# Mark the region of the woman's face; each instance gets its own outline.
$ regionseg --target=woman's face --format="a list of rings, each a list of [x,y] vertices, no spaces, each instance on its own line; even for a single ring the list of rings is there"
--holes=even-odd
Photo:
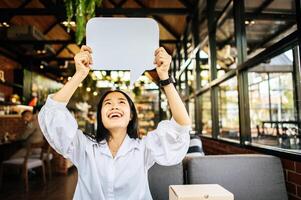
[[[126,98],[122,93],[118,92],[112,92],[107,95],[104,100],[102,104],[101,114],[102,120],[103,123],[105,128],[109,130],[109,131],[118,128],[124,128],[126,129],[131,119],[131,111],[129,103]]]

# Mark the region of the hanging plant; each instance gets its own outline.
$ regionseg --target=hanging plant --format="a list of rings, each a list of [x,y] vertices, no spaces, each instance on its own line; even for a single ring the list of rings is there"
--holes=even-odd
[[[76,20],[76,31],[75,35],[76,43],[79,45],[82,41],[85,35],[85,26],[87,21],[91,18],[95,16],[95,8],[101,5],[102,0],[64,0],[66,9],[67,19],[68,22],[67,31],[70,32],[70,23],[71,21],[75,16]]]

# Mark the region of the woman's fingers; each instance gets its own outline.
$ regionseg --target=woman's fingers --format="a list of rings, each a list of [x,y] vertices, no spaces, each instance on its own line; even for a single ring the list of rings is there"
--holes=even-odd
[[[154,64],[157,64],[158,68],[159,67],[162,65],[168,65],[169,63],[169,59],[167,58],[157,58],[156,60],[155,58]]]
[[[88,64],[93,64],[92,55],[91,57],[92,49],[91,48],[85,45],[84,44],[81,48],[80,53],[84,53],[88,55]]]
[[[88,54],[89,58],[89,64],[93,64],[93,62],[91,54],[90,53]]]
[[[160,79],[166,79],[167,76],[168,78],[168,72],[171,61],[171,56],[166,52],[164,48],[161,47],[157,49],[154,54],[155,54],[154,64],[156,64],[156,70]]]
[[[154,63],[154,64],[161,65],[164,63],[166,63],[167,64],[171,58],[172,57],[168,54],[167,53],[162,47],[162,49],[158,48],[160,49],[157,49],[155,58]]]
[[[82,45],[81,49],[79,50],[82,52],[86,51],[90,53],[92,53],[92,49],[89,47],[85,45]]]
[[[159,52],[165,53],[163,52],[167,53],[163,47],[158,47],[160,48],[156,49],[154,55],[157,56],[157,54],[161,53]]]
[[[85,66],[89,65],[92,61],[91,55],[87,52],[85,51],[86,52],[81,52],[77,54],[75,59],[80,63],[85,65]]]

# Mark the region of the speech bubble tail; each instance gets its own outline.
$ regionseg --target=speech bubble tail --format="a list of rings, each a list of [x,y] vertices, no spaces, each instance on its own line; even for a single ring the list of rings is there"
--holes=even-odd
[[[136,80],[132,80],[131,78],[130,82],[130,86],[132,89]]]
[[[139,67],[135,67],[137,68],[133,68],[137,70],[133,71],[135,70],[131,70],[130,79],[130,86],[133,87],[135,82],[137,81],[144,71],[143,69],[142,71],[137,69],[139,69]]]

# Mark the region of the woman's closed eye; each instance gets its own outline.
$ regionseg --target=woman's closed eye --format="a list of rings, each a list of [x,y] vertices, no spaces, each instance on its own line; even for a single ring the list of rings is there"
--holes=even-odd
[[[120,101],[121,104],[126,104],[126,102],[124,101]]]
[[[111,105],[111,102],[108,101],[103,104],[105,105]]]

